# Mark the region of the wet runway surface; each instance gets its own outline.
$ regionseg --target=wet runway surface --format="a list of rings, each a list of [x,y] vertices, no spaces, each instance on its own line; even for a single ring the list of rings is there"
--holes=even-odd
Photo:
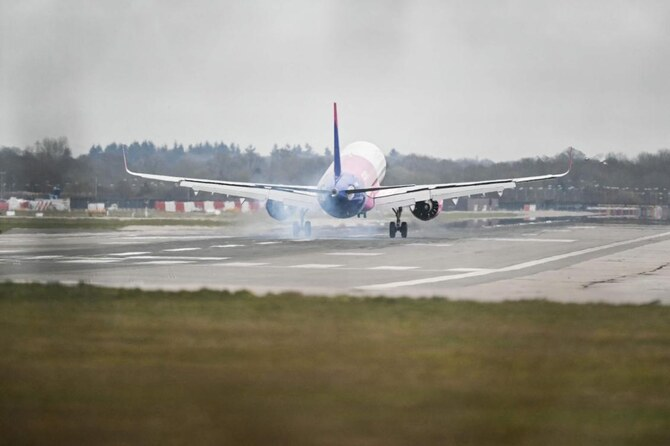
[[[244,228],[210,228],[188,227],[132,228],[118,231],[51,233],[13,231],[0,235],[0,280],[76,283],[80,281],[108,286],[138,287],[148,289],[248,289],[259,292],[299,291],[312,294],[331,295],[442,297],[491,301],[534,298],[542,298],[567,302],[670,303],[670,226],[647,226],[632,224],[611,224],[574,221],[551,221],[471,228],[456,224],[412,222],[408,239],[389,239],[385,222],[355,220],[345,225],[315,225],[314,239],[291,239],[287,227],[270,227],[251,234]]]

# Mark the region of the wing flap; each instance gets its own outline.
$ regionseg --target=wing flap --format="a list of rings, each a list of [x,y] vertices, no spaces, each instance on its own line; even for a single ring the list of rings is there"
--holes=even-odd
[[[515,181],[505,181],[492,184],[456,186],[440,189],[438,185],[429,186],[424,189],[418,190],[407,189],[394,192],[390,191],[383,195],[380,195],[375,198],[375,204],[383,206],[405,206],[412,205],[418,201],[439,200],[449,199],[494,192],[500,192],[506,189],[516,187]]]
[[[125,170],[131,175],[152,180],[172,182],[182,187],[190,188],[197,192],[207,192],[216,193],[261,201],[271,199],[289,205],[311,210],[321,209],[315,196],[319,193],[330,193],[330,191],[323,191],[315,187],[272,184],[265,184],[209,180],[134,172],[128,168],[125,151],[123,151]]]
[[[451,199],[494,192],[502,193],[505,189],[515,188],[518,183],[534,182],[564,177],[570,172],[573,162],[573,149],[569,148],[569,168],[564,172],[556,174],[549,174],[527,177],[458,183],[431,184],[427,185],[388,187],[380,187],[365,189],[359,189],[347,192],[360,192],[375,193],[374,198],[376,205],[387,206],[404,206],[411,205],[419,201]]]

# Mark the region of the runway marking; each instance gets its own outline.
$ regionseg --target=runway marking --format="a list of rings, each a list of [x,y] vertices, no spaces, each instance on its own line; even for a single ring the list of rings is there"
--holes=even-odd
[[[134,256],[125,258],[120,260],[151,260],[156,259],[171,260],[175,260],[212,261],[221,261],[229,259],[231,257],[206,257],[184,256],[169,256],[147,255],[141,256]]]
[[[313,269],[320,269],[335,268],[343,266],[344,265],[330,264],[302,264],[300,265],[293,265],[288,267],[290,268],[294,268]]]
[[[515,242],[537,242],[544,243],[572,243],[577,240],[571,239],[554,239],[532,238],[489,238],[483,237],[481,238],[474,238],[470,240],[487,241]]]
[[[113,246],[118,245],[128,245],[145,244],[141,241],[133,241],[130,240],[126,241],[118,241],[104,242],[100,242],[100,244],[105,245]]]
[[[414,266],[378,266],[376,267],[365,268],[368,270],[381,270],[396,271],[407,270],[416,269],[420,267]]]
[[[95,264],[112,263],[121,261],[123,259],[113,258],[91,258],[87,259],[75,259],[58,261],[58,263],[75,264]]]
[[[210,265],[213,266],[220,266],[241,267],[251,267],[268,265],[268,263],[260,262],[229,262],[225,263],[215,263]]]
[[[405,245],[408,246],[419,246],[438,247],[449,247],[453,245],[449,243],[421,243],[417,242],[415,243],[409,243]]]
[[[598,227],[594,226],[572,226],[569,228],[574,229],[595,229]]]
[[[489,271],[493,271],[492,269],[482,268],[449,268],[451,269],[447,269],[444,271],[457,272],[470,272]]]
[[[8,254],[19,253],[22,251],[18,250],[0,250],[0,254]]]
[[[25,260],[47,260],[60,258],[64,258],[64,256],[62,255],[42,255],[38,256],[26,257]]]
[[[239,247],[243,247],[246,245],[240,244],[228,244],[224,245],[212,245],[211,248],[230,248]]]
[[[382,253],[360,252],[329,252],[331,253],[326,253],[326,255],[337,256],[376,256],[384,254]]]
[[[175,252],[192,251],[199,250],[202,248],[196,247],[188,247],[184,248],[177,248],[167,249],[163,249],[164,252]]]
[[[195,235],[191,236],[187,235],[175,236],[176,235],[155,236],[129,235],[125,235],[118,237],[119,239],[138,240],[176,240],[180,241],[189,240],[201,240],[205,239],[209,240],[216,239],[226,239],[231,238],[234,236],[212,235],[214,236],[204,235]]]
[[[267,245],[278,244],[283,243],[280,241],[266,241],[262,242],[257,242],[254,244],[259,245]]]
[[[662,233],[608,244],[557,255],[513,265],[497,269],[474,271],[461,274],[446,275],[429,278],[378,284],[357,287],[356,289],[363,290],[378,290],[408,286],[436,283],[480,276],[501,272],[517,271],[548,263],[618,247],[670,236],[670,232]]]
[[[186,264],[193,263],[193,262],[181,260],[153,260],[155,261],[137,262],[134,264],[139,265],[167,265]]]
[[[120,253],[112,253],[108,255],[119,256],[134,256],[138,255],[149,254],[149,252],[124,252]]]

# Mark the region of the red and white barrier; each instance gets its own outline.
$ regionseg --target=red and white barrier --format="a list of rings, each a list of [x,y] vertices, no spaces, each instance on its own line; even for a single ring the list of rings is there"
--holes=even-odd
[[[203,212],[207,213],[224,212],[241,212],[243,213],[255,211],[261,207],[259,202],[254,200],[249,200],[233,199],[235,200],[217,201],[189,201],[185,202],[179,201],[155,201],[154,209],[158,211],[180,213]]]
[[[12,211],[21,210],[26,211],[31,210],[39,212],[43,212],[47,210],[66,211],[70,210],[70,199],[48,199],[26,200],[13,197],[5,202],[6,204],[7,210]]]

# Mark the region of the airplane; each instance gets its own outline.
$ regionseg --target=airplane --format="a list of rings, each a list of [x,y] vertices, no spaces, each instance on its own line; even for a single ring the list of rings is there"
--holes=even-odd
[[[331,216],[340,219],[365,216],[375,207],[391,207],[396,219],[389,224],[389,236],[394,239],[398,233],[405,239],[408,234],[408,223],[402,220],[403,209],[408,207],[413,216],[423,221],[434,219],[442,210],[444,200],[495,192],[502,194],[503,190],[514,188],[520,183],[540,181],[564,177],[571,171],[573,148],[569,148],[569,166],[565,172],[528,177],[454,183],[385,186],[381,184],[386,172],[386,162],[384,154],[376,145],[365,141],[353,142],[340,151],[337,111],[338,104],[334,103],[334,160],[315,186],[255,183],[181,177],[134,172],[128,168],[125,150],[123,152],[125,169],[128,174],[147,179],[172,182],[182,187],[191,188],[196,194],[201,191],[228,195],[265,202],[265,207],[270,217],[279,221],[297,218],[293,225],[293,235],[298,238],[302,232],[306,238],[311,236],[311,222],[304,219],[307,213],[321,210]]]

